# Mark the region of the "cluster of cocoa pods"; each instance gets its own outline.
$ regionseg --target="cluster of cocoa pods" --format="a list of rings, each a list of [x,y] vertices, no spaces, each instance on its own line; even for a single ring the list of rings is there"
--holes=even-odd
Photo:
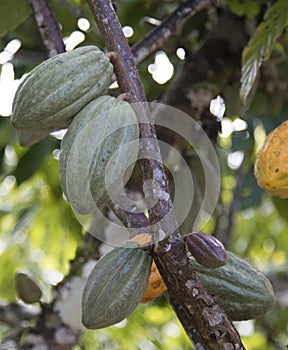
[[[128,103],[107,94],[113,71],[113,67],[108,57],[95,46],[86,46],[56,56],[45,61],[31,71],[20,85],[15,96],[11,121],[22,146],[30,146],[41,140],[54,130],[69,128],[62,141],[59,163],[61,186],[68,200],[75,211],[80,214],[92,213],[96,206],[101,208],[107,204],[112,195],[116,195],[120,187],[128,181],[131,173],[126,171],[137,157],[138,150],[135,144],[140,136],[136,116],[132,108]],[[96,264],[87,281],[82,298],[82,323],[88,328],[96,329],[110,326],[124,319],[141,303],[150,302],[165,292],[167,288],[148,250],[144,250],[141,235],[106,253]],[[267,278],[249,262],[230,252],[214,237],[200,232],[193,232],[185,237],[189,262],[208,291],[233,320],[242,320],[256,317],[269,309],[273,302],[273,290]],[[27,288],[27,278],[19,274],[18,283],[22,297],[28,301],[23,290]],[[32,302],[41,298],[40,290],[33,286],[35,297]],[[282,195],[286,195],[287,189],[287,180],[281,187]],[[263,170],[260,160],[258,166],[262,182]],[[269,183],[269,187],[276,193],[274,186]],[[287,126],[283,125],[283,130],[287,133]],[[123,147],[126,151],[118,152]],[[279,168],[281,172],[288,169]]]
[[[139,303],[147,303],[152,301],[168,290],[160,274],[155,263],[147,251],[142,249],[152,239],[150,234],[141,234],[126,242],[122,246],[113,249],[98,261],[89,277],[83,293],[82,304],[82,322],[87,328],[96,329],[109,326],[124,319],[136,308]],[[229,316],[233,320],[245,320],[257,317],[271,308],[274,298],[273,289],[268,279],[253,265],[247,260],[225,249],[217,239],[201,232],[195,232],[185,237],[187,246],[191,252],[187,250],[187,257],[194,270],[203,284],[216,301]],[[112,313],[115,318],[110,318]]]

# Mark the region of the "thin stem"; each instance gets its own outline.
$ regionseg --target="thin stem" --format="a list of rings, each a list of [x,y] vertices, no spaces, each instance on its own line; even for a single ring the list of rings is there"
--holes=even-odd
[[[138,213],[138,208],[134,207],[129,208],[129,211],[123,209],[124,205],[126,206],[126,198],[125,194],[120,193],[114,201],[109,201],[109,207],[120,221],[121,221],[123,225],[131,230],[133,236],[140,233],[150,233],[146,231],[149,230],[150,224],[148,219],[143,212],[139,212]],[[134,209],[137,209],[136,213]]]
[[[150,32],[142,39],[140,41],[133,45],[131,50],[136,64],[142,61],[151,54],[159,49],[163,48],[164,44],[168,41],[169,38],[179,33],[185,22],[194,15],[201,10],[208,7],[212,4],[213,0],[190,0],[183,4],[179,7],[170,15],[164,19],[160,25]]]
[[[226,248],[229,248],[236,212],[240,193],[241,185],[243,177],[243,167],[244,161],[241,166],[237,169],[234,176],[236,183],[233,189],[232,195],[232,199],[228,207],[223,206],[221,202],[221,197],[219,204],[221,204],[222,209],[218,216],[217,216],[213,235],[218,238],[219,238]]]
[[[239,195],[239,192],[241,188],[242,177],[243,175],[243,171],[242,167],[239,167],[236,171],[235,176],[236,184],[233,190],[233,196],[231,202],[229,206],[227,222],[226,230],[225,228],[223,235],[223,238],[222,238],[226,246],[228,247],[230,242],[233,226],[234,222],[235,214],[237,207]]]
[[[32,8],[37,25],[44,45],[48,53],[48,57],[52,57],[60,53],[65,52],[65,46],[62,37],[59,25],[57,22],[55,17],[47,1],[48,0],[29,0],[29,3]]]
[[[37,315],[39,313],[30,309],[25,305],[21,305],[17,303],[9,303],[1,300],[0,303],[0,322],[4,324],[6,324],[12,327],[16,327],[17,325],[21,324],[22,321],[26,321],[33,320]]]

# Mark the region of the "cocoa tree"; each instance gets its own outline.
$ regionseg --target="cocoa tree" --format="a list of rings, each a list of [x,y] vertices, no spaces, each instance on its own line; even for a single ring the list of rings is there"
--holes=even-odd
[[[26,89],[28,85],[36,86],[41,70],[35,70],[34,75],[36,83],[33,85],[32,74],[20,87],[15,98],[13,114],[11,120],[20,140],[25,147],[42,140],[50,131],[68,126],[67,136],[72,129],[69,125],[72,118],[75,126],[75,120],[80,120],[75,131],[80,130],[82,121],[87,113],[105,115],[102,124],[96,124],[97,128],[102,128],[106,118],[109,124],[113,123],[108,110],[114,102],[125,106],[128,102],[132,107],[138,122],[139,142],[138,167],[134,172],[127,187],[138,191],[144,184],[143,189],[148,215],[135,209],[134,205],[128,209],[127,198],[122,194],[110,200],[99,200],[101,190],[106,191],[97,174],[92,176],[94,184],[90,186],[94,201],[101,203],[101,210],[116,216],[129,231],[132,236],[142,233],[151,234],[152,243],[140,250],[151,260],[152,256],[160,272],[167,289],[165,294],[178,317],[191,341],[197,348],[218,349],[228,348],[235,349],[245,348],[232,322],[231,315],[225,304],[221,304],[220,293],[217,299],[217,285],[210,286],[200,278],[201,272],[197,270],[197,265],[193,265],[186,248],[186,236],[182,236],[198,224],[195,211],[200,211],[201,204],[205,202],[203,192],[213,193],[209,183],[201,184],[201,177],[205,174],[207,182],[207,168],[203,159],[212,160],[211,155],[203,153],[200,147],[193,145],[194,153],[188,150],[190,145],[170,130],[175,131],[169,124],[155,123],[155,118],[166,118],[169,113],[169,108],[161,112],[162,104],[170,105],[190,115],[198,124],[193,124],[195,141],[204,142],[201,137],[197,138],[195,131],[200,124],[211,143],[211,149],[205,144],[214,156],[214,147],[218,142],[217,136],[220,129],[220,123],[209,109],[211,99],[219,94],[223,94],[227,107],[235,110],[238,115],[243,115],[248,107],[247,98],[252,99],[256,86],[259,90],[267,88],[260,79],[254,87],[254,91],[250,92],[263,58],[268,59],[273,47],[261,44],[265,39],[265,32],[257,38],[257,32],[244,52],[242,68],[242,77],[241,96],[230,96],[235,86],[239,89],[242,50],[248,41],[249,34],[245,29],[245,21],[241,17],[231,13],[234,5],[227,3],[230,8],[217,5],[209,1],[189,1],[180,5],[158,26],[130,48],[117,15],[121,8],[121,4],[117,5],[107,1],[87,1],[103,42],[103,50],[108,51],[104,59],[111,61],[115,74],[112,80],[117,80],[119,87],[116,94],[122,100],[104,97],[104,112],[98,105],[90,111],[90,100],[83,103],[80,109],[69,112],[69,118],[61,125],[48,123],[47,119],[41,127],[35,121],[35,127],[28,123],[24,125],[22,120],[30,111],[32,101],[41,108],[41,94],[35,89],[35,97],[31,98],[31,90]],[[21,304],[2,304],[2,321],[14,327],[19,321],[19,316],[25,320],[33,320],[28,326],[23,322],[16,332],[12,332],[4,339],[3,346],[11,346],[23,348],[31,348],[42,345],[48,348],[70,348],[77,343],[81,344],[81,328],[68,322],[61,304],[65,291],[79,288],[81,294],[84,284],[82,272],[91,259],[99,260],[101,240],[98,231],[93,232],[93,226],[83,227],[87,230],[83,242],[79,244],[75,257],[71,263],[69,271],[63,281],[53,288],[53,299],[48,303],[42,303],[37,282],[27,273],[18,274],[18,292],[23,301],[27,303],[39,302],[40,308],[35,314]],[[184,65],[173,83],[160,98],[161,104],[150,111],[136,65],[164,46],[178,36],[186,21],[199,12],[208,16],[206,20],[213,29],[204,37],[202,46],[194,52],[190,48],[189,35],[182,41],[187,53]],[[186,162],[192,167],[197,183],[194,202],[188,210],[187,218],[179,225],[177,216],[174,212],[175,206],[171,199],[171,190],[168,186],[172,180],[168,173],[168,182],[159,146],[158,139],[167,141],[171,144],[178,146]],[[272,303],[272,296],[268,280],[250,265],[245,265],[241,259],[229,253],[230,259],[226,267],[230,277],[231,289],[226,290],[226,294],[232,294],[242,284],[240,295],[245,295],[245,288],[251,288],[255,293],[251,305],[255,305],[263,311]],[[52,57],[66,51],[55,15],[46,1],[31,1],[30,5],[48,56]],[[231,237],[236,203],[241,185],[241,172],[247,171],[244,167],[247,161],[235,176],[237,180],[230,206],[226,209],[214,188],[217,199],[217,207],[223,209],[214,211],[206,204],[205,210],[211,210],[211,218],[215,220],[214,235],[220,238],[228,248]],[[94,169],[99,169],[99,161],[104,162],[106,149],[111,153],[116,153],[118,148],[130,140],[131,132],[130,130],[124,143],[123,134],[116,134],[99,150],[93,153]],[[188,237],[196,242],[196,250],[190,249],[197,261],[197,253],[203,261],[204,252],[202,248],[209,249],[204,261],[215,258],[215,245],[208,235],[204,235],[204,248],[200,240],[201,234],[197,233]],[[281,9],[286,8],[283,1],[276,2],[267,13],[267,28],[273,16],[278,15],[280,26],[274,30],[268,29],[269,43],[272,36],[276,39],[281,35],[286,22],[281,16]],[[91,84],[102,76],[108,77],[104,91],[109,85],[111,77],[104,69],[100,72],[99,61],[95,77],[89,73],[94,69],[83,62],[79,74],[80,83],[87,85],[87,77],[83,78],[82,73],[91,78]],[[136,307],[147,286],[149,275],[146,268],[146,280],[141,269],[143,277],[138,283],[141,287],[137,295],[137,290],[128,289],[127,293],[135,293],[129,297],[137,300]],[[113,173],[112,182],[117,182],[117,173],[127,158],[118,154],[109,170]],[[120,305],[120,316],[126,317],[133,310],[123,310],[123,294],[118,296]],[[68,183],[66,179],[62,188],[73,208],[73,192],[64,188]],[[73,149],[73,138],[77,138],[75,134],[68,143],[66,159],[73,159],[69,146]],[[46,139],[42,142],[46,152],[55,147],[54,140],[45,145]],[[243,319],[256,317],[258,314],[255,308],[248,315],[244,311]],[[249,274],[260,277],[246,286],[245,281]],[[84,309],[94,313],[93,305],[87,299]],[[109,93],[100,92],[98,83],[97,92],[91,99],[97,101],[97,94],[104,95]],[[256,71],[251,69],[249,59],[257,63]],[[136,281],[134,271],[130,276],[132,286]],[[67,94],[72,94],[73,99],[78,99],[74,91],[67,90]],[[102,274],[95,282],[91,276],[93,283],[106,277],[108,272]],[[223,277],[212,272],[212,278],[216,276],[220,282]],[[243,309],[235,311],[235,304],[232,308],[239,317]],[[58,61],[54,60],[52,64],[62,65],[62,58]],[[67,176],[68,165],[64,164],[62,168]],[[248,296],[242,300],[245,306],[249,303]],[[267,298],[263,301],[258,295],[267,294]],[[93,193],[95,178],[99,185]],[[57,92],[57,88],[48,84],[48,88]],[[235,270],[240,270],[241,275],[233,276]],[[60,69],[59,74],[65,78],[65,71]],[[71,72],[67,76],[68,81],[74,77]],[[204,276],[209,276],[209,271],[202,271]],[[217,166],[215,166],[213,175],[217,176]],[[81,10],[87,12],[88,8],[84,5]],[[257,13],[265,9],[258,6]],[[64,159],[64,146],[60,158]],[[87,154],[83,153],[79,159],[85,158]],[[91,141],[95,134],[92,127]],[[247,150],[245,157],[248,157],[251,150]],[[129,266],[129,259],[122,266]],[[261,34],[261,23],[257,30]],[[227,85],[231,85],[231,89],[226,90]],[[15,123],[19,114],[19,124]],[[77,178],[77,170],[72,178]],[[118,119],[120,126],[126,128]],[[37,144],[31,148],[37,150]],[[70,7],[72,12],[77,7]],[[22,108],[27,105],[27,112]],[[210,179],[213,185],[218,184]],[[75,65],[81,61],[79,57]],[[65,118],[60,115],[61,122]],[[27,103],[25,99],[32,98]],[[213,196],[208,198],[213,202]],[[224,251],[223,245],[219,251]],[[105,285],[110,284],[110,278]],[[72,60],[68,67],[72,67]],[[123,119],[127,120],[127,113]],[[82,298],[78,294],[78,301]],[[55,106],[60,106],[57,101]],[[51,116],[50,110],[47,117]],[[185,137],[185,132],[180,136]],[[123,288],[123,283],[118,286]],[[80,148],[80,142],[76,148]],[[213,23],[215,17],[217,22]],[[68,59],[63,58],[66,63]]]

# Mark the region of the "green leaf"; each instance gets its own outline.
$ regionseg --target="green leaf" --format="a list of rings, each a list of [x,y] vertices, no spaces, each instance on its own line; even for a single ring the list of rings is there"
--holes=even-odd
[[[13,175],[14,175],[18,184],[19,185],[28,179],[37,171],[39,167],[42,163],[46,156],[48,156],[57,146],[59,142],[55,139],[51,137],[48,137],[41,142],[32,146],[29,149],[20,160],[15,170]]]
[[[264,21],[260,23],[255,34],[250,41],[247,48],[244,51],[242,57],[242,61],[241,84],[240,95],[245,103],[257,76],[257,74],[261,65],[264,60],[268,60],[274,47],[276,39],[280,36],[284,29],[288,24],[288,0],[279,0],[268,10],[265,16]]]
[[[0,3],[0,37],[4,36],[8,32],[16,28],[30,15],[31,11],[28,1],[20,0],[2,0]]]
[[[225,2],[226,4],[231,10],[234,13],[238,16],[247,16],[248,18],[252,18],[258,15],[261,9],[261,8],[263,1],[264,0],[260,1],[242,0],[243,1],[235,0],[226,0]]]

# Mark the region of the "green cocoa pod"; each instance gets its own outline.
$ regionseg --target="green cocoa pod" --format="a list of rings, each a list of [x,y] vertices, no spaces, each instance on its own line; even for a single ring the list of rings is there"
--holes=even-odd
[[[110,61],[104,53],[94,46],[84,46],[68,52],[57,55],[43,62],[31,71],[20,85],[16,92],[13,104],[11,120],[13,126],[16,130],[21,145],[26,146],[32,145],[45,137],[50,131],[66,128],[77,113],[92,100],[106,92],[110,84],[113,71],[113,67]]]
[[[132,173],[134,164],[137,159],[139,142],[139,131],[136,116],[128,103],[124,109],[121,105],[110,112],[108,120],[114,120],[113,130],[106,130],[107,137],[103,138],[101,144],[95,150],[93,154],[91,164],[89,170],[89,182],[91,194],[96,205],[101,208],[108,204],[108,200],[113,200],[128,181]],[[115,122],[120,126],[115,128]]]
[[[203,284],[219,305],[229,316],[232,320],[236,321],[252,319],[266,312],[272,307],[274,300],[274,295],[272,287],[268,279],[253,265],[246,259],[244,259],[227,250],[228,259],[225,265],[215,269],[206,268],[196,262],[190,254],[189,259],[195,271]]]
[[[208,268],[216,268],[225,265],[227,258],[226,250],[222,243],[215,237],[211,235],[206,234],[202,232],[193,232],[186,237],[186,244],[189,250],[198,263]]]
[[[110,96],[101,96],[91,102],[80,111],[73,120],[68,130],[61,143],[61,151],[59,160],[60,180],[62,189],[73,209],[80,214],[87,214],[93,212],[97,206],[100,207],[104,206],[109,201],[109,194],[112,196],[118,193],[123,181],[125,186],[131,174],[132,168],[121,177],[126,168],[137,159],[138,149],[139,130],[136,116],[131,106],[126,102]],[[106,169],[114,154],[116,156],[115,160],[107,170],[109,175],[105,177]],[[134,147],[128,146],[133,141]],[[122,151],[116,152],[123,147]]]
[[[82,322],[85,327],[91,329],[97,329],[107,327],[115,324],[121,321],[130,315],[140,302],[146,290],[149,278],[152,259],[147,252],[137,248],[136,242],[130,242],[126,247],[119,247],[115,248],[103,256],[97,263],[89,276],[82,295]]]
[[[31,274],[26,271],[18,271],[15,277],[15,285],[16,291],[18,295],[21,300],[28,304],[32,304],[40,301],[40,300],[42,296],[42,292],[40,287],[38,283]]]

